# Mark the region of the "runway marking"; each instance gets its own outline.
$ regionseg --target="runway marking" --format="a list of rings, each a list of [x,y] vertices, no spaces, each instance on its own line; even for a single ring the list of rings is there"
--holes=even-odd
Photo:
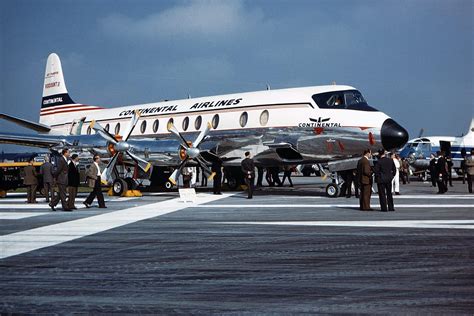
[[[8,204],[0,204],[0,209],[3,210],[13,209],[17,210],[21,209],[32,210],[38,209],[39,210],[49,210],[51,209],[49,205],[47,204],[26,204],[28,203],[21,204],[15,203],[12,203]],[[76,203],[77,209],[81,209],[86,207],[82,203]],[[61,210],[61,203],[60,203],[55,207],[60,209],[58,210]]]
[[[50,213],[40,212],[9,212],[7,213],[0,213],[0,219],[9,220],[21,219],[30,217],[48,214]]]
[[[51,225],[20,232],[14,233],[8,235],[0,236],[0,259],[63,243],[105,231],[125,225],[174,212],[198,205],[193,203],[182,203],[177,199],[173,199],[152,204],[144,205],[85,218]],[[197,204],[213,202],[223,198],[229,198],[230,194],[217,195],[207,194],[198,194]]]
[[[294,204],[254,204],[250,205],[246,204],[245,205],[239,204],[222,204],[202,205],[194,206],[200,208],[349,208],[359,208],[359,204],[298,204]],[[396,204],[394,209],[401,208],[474,208],[474,204]],[[378,207],[378,204],[374,205]]]
[[[289,226],[333,226],[356,227],[373,227],[396,228],[414,228],[459,229],[474,229],[474,220],[388,220],[384,221],[308,221],[268,222],[217,222],[217,224],[242,225],[266,225]]]
[[[470,194],[462,195],[438,195],[435,193],[428,195],[393,195],[394,199],[432,199],[436,200],[451,199],[459,199],[463,200],[466,199],[471,200],[469,199],[474,199],[474,195]],[[291,198],[302,199],[329,199],[325,196],[303,196],[287,195],[279,195],[279,197]],[[379,198],[377,193],[372,193],[371,199],[377,199]],[[356,199],[355,196],[351,196],[352,199]],[[339,197],[342,199],[345,197]]]

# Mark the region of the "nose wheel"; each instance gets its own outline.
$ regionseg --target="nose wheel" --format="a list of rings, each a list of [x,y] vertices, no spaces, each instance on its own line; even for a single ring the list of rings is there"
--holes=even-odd
[[[326,196],[331,198],[335,198],[339,196],[340,190],[339,186],[338,185],[334,183],[331,183],[326,186]]]

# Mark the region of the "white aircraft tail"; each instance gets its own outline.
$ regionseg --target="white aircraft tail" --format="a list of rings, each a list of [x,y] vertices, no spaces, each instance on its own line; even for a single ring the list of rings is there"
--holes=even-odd
[[[42,102],[40,116],[40,123],[45,120],[47,116],[58,113],[62,113],[69,110],[76,105],[69,95],[66,86],[61,65],[61,62],[58,55],[53,53],[48,56],[45,73],[43,89]]]
[[[470,135],[469,134],[473,135],[474,133],[474,118],[472,118],[471,123],[468,130],[466,135]]]

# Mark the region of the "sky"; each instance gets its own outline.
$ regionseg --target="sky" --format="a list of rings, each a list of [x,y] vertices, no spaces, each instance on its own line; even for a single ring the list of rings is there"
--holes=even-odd
[[[474,0],[377,0],[284,0],[175,1],[157,0],[0,0],[0,112],[38,121],[46,57],[53,51],[60,56],[69,93],[75,102],[110,107],[186,98],[249,91],[264,90],[267,84],[273,89],[329,84],[333,82],[354,86],[362,92],[370,105],[388,114],[408,130],[411,138],[416,137],[422,127],[425,135],[460,135],[466,132],[474,112],[473,74],[474,26]],[[13,124],[0,121],[0,132],[30,132]],[[12,146],[0,145],[0,149],[9,150]]]

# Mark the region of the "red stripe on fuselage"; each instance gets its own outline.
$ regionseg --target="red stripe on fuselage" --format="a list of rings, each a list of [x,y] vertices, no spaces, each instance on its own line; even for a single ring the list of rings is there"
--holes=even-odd
[[[71,112],[84,111],[101,110],[103,109],[101,108],[79,108],[81,109],[77,109],[63,110],[57,111],[45,113],[40,113],[40,116],[44,116],[49,115],[63,113]]]

